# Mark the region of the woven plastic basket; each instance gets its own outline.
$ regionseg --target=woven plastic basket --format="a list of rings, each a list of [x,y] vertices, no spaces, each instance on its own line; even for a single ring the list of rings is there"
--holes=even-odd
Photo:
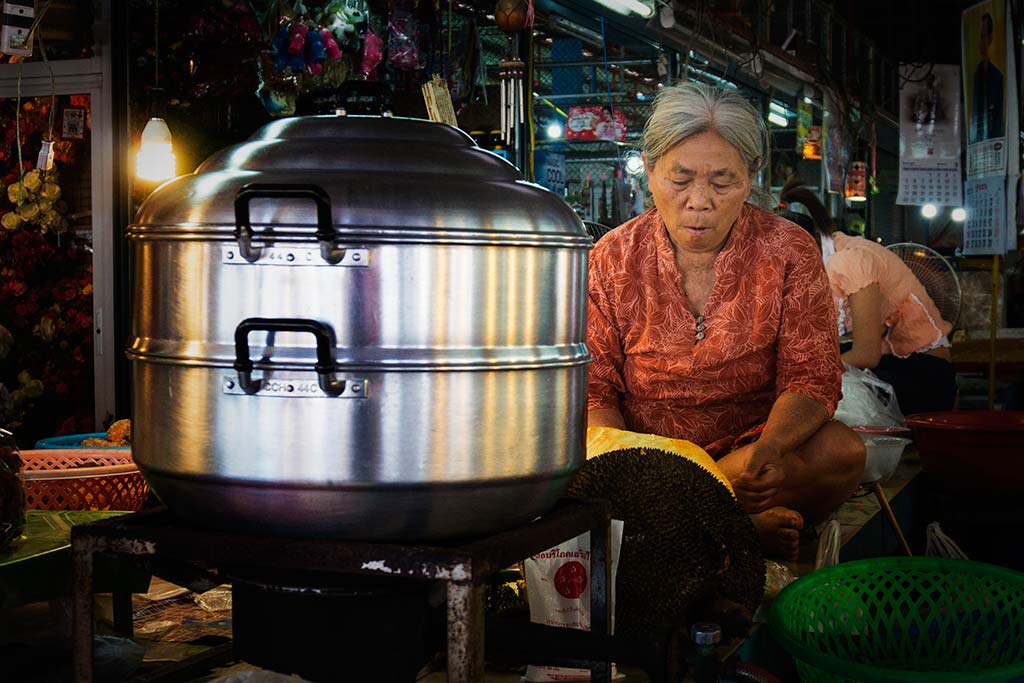
[[[131,450],[74,448],[66,449],[22,450],[21,455],[24,465],[22,470],[27,508],[43,510],[122,510],[137,511],[144,505],[149,488],[131,457]]]
[[[930,558],[883,558],[845,563],[813,572],[788,586],[774,602],[769,620],[774,635],[795,660],[802,683],[825,681],[874,681],[948,683],[953,681],[979,683],[1012,681],[1024,675],[1024,574],[979,562]]]
[[[34,449],[55,449],[80,448],[101,449],[118,448],[125,449],[131,446],[82,446],[81,444],[84,439],[91,438],[103,439],[107,437],[107,432],[97,432],[95,433],[84,433],[45,438],[37,441],[34,445]]]

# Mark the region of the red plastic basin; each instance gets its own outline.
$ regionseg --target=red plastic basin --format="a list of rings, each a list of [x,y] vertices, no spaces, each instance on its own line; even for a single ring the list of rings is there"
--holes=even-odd
[[[1024,411],[949,411],[913,415],[906,418],[906,424],[913,429],[923,469],[952,491],[994,494],[1024,494]]]

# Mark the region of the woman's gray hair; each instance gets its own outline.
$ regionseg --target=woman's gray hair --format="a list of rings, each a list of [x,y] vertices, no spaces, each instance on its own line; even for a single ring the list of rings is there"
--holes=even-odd
[[[747,165],[752,177],[765,165],[768,156],[767,143],[768,133],[763,119],[751,103],[735,91],[692,82],[662,88],[654,101],[653,110],[646,124],[643,135],[643,149],[652,168],[661,156],[690,136],[709,131],[716,133],[733,146]]]

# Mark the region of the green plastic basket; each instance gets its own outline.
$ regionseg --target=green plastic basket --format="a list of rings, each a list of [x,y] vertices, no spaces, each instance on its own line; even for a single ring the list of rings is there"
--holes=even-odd
[[[802,683],[846,681],[1006,683],[1024,676],[1024,573],[978,562],[930,558],[884,558],[850,562],[819,570],[790,584],[774,602],[769,620],[774,635],[795,660]]]

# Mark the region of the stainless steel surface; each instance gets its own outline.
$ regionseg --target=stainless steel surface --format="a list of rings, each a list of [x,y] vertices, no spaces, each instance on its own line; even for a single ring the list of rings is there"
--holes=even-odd
[[[559,197],[524,181],[509,163],[474,146],[469,136],[442,124],[393,118],[311,117],[278,121],[267,126],[250,141],[212,156],[195,174],[167,182],[145,201],[128,233],[132,245],[134,294],[129,356],[133,361],[134,457],[155,491],[178,513],[213,526],[266,529],[276,533],[405,539],[450,537],[492,531],[527,521],[552,506],[584,458],[586,377],[585,286],[589,238],[579,220]],[[285,319],[301,324],[298,331],[236,331],[249,319]],[[292,186],[263,198],[261,191]]]
[[[268,395],[226,394],[221,387],[234,376],[230,369],[172,363],[135,362],[133,370],[134,387],[145,389],[134,398],[133,455],[140,467],[183,475],[235,478],[252,483],[280,482],[297,485],[379,485],[464,484],[542,475],[560,476],[577,468],[583,447],[586,368],[582,363],[567,367],[481,371],[411,371],[363,373],[368,392],[365,398],[297,398]],[[313,383],[317,377],[310,367],[305,375]]]
[[[230,364],[234,357],[234,331],[241,320],[251,317],[295,317],[321,320],[331,324],[338,340],[337,362],[357,366],[391,367],[490,366],[496,363],[539,364],[584,358],[586,252],[582,249],[550,249],[507,246],[360,243],[368,251],[369,267],[280,267],[261,264],[221,265],[221,246],[215,241],[156,239],[141,231],[132,237],[135,266],[134,308],[130,353],[133,357],[162,358]],[[312,342],[304,335],[281,333],[274,340],[274,360],[313,358]],[[252,344],[266,343],[266,335],[253,334]]]

